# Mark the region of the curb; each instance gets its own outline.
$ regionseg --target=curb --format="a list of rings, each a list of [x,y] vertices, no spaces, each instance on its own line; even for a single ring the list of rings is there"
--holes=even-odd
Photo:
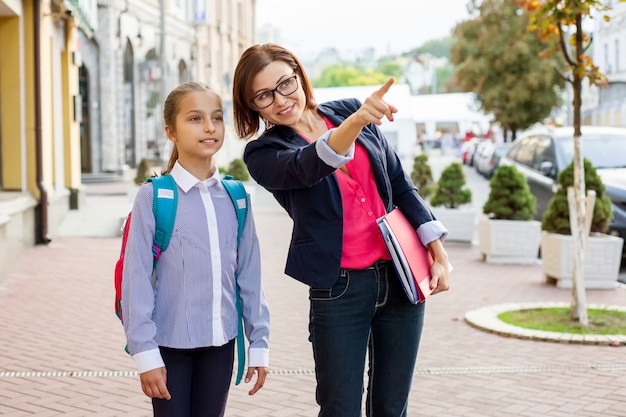
[[[599,335],[564,333],[536,330],[523,328],[511,325],[500,320],[497,316],[504,312],[517,310],[539,308],[569,307],[569,303],[555,302],[538,302],[536,303],[512,303],[489,306],[470,311],[465,314],[465,321],[473,327],[505,337],[515,337],[520,339],[540,341],[546,341],[562,343],[616,346],[626,345],[626,335]],[[604,305],[590,304],[588,309],[602,309],[626,312],[626,307],[622,306],[608,306]]]

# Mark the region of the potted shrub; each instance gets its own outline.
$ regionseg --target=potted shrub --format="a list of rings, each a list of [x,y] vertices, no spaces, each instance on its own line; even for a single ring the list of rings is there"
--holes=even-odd
[[[466,180],[462,164],[458,162],[453,162],[446,167],[442,172],[430,201],[433,208],[433,213],[444,225],[448,230],[448,234],[447,239],[453,241],[471,242],[474,234],[474,226],[476,214],[474,209],[460,206],[471,203],[472,197],[471,191],[466,186]]]
[[[242,181],[244,182],[249,180],[249,174],[244,162],[242,159],[233,159],[227,168],[221,171],[226,175],[231,175],[236,180]]]
[[[414,163],[411,175],[411,179],[418,190],[418,192],[422,198],[427,199],[429,198],[433,191],[434,180],[433,179],[431,167],[430,167],[427,154],[423,153],[418,155],[414,158]]]
[[[145,183],[147,178],[154,176],[150,160],[146,158],[142,158],[136,169],[136,174],[134,179],[134,183],[139,186]]]
[[[128,201],[133,202],[140,186],[146,182],[146,179],[157,175],[154,171],[150,160],[146,158],[142,158],[137,166],[134,179],[133,180],[133,185],[129,187],[127,191],[127,195]]]
[[[479,244],[483,259],[490,263],[528,264],[537,263],[541,236],[541,223],[534,219],[536,208],[536,200],[529,187],[526,178],[514,165],[504,165],[498,167],[490,180],[490,193],[483,207],[483,213],[487,216],[479,221]]]
[[[590,232],[586,247],[584,267],[585,289],[614,289],[617,281],[622,254],[623,239],[618,237],[606,234],[613,215],[611,201],[604,193],[604,184],[590,161],[584,158],[584,166],[586,191],[595,190],[596,196]],[[543,272],[548,282],[555,282],[557,286],[564,288],[571,288],[573,271],[573,239],[571,235],[567,188],[573,185],[573,165],[571,164],[560,173],[558,178],[560,187],[552,198],[542,220],[541,256],[543,263]]]

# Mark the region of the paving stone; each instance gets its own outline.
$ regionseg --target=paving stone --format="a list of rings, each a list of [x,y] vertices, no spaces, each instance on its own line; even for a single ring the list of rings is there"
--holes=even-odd
[[[408,416],[479,417],[501,416],[530,417],[592,416],[605,417],[626,416],[626,347],[572,343],[571,338],[562,342],[527,340],[504,334],[491,333],[469,325],[464,318],[466,313],[477,309],[525,303],[569,303],[570,292],[546,284],[539,265],[509,265],[485,264],[476,245],[446,243],[454,268],[451,291],[431,297],[427,302],[425,326],[413,380]],[[62,232],[47,246],[38,246],[27,251],[13,264],[8,277],[0,287],[0,415],[13,417],[30,416],[151,416],[150,401],[141,391],[133,362],[123,350],[125,343],[122,328],[113,311],[113,267],[119,252],[120,239],[114,230],[110,236],[92,236],[94,228],[79,230],[85,222],[96,222],[108,214],[116,216],[127,209],[127,197],[122,192],[106,197],[99,196],[97,202],[110,210],[85,210],[78,221],[65,221]],[[254,214],[262,249],[264,284],[272,314],[270,373],[265,387],[253,397],[248,395],[251,384],[232,386],[226,416],[311,417],[317,415],[312,354],[308,338],[308,292],[305,286],[284,275],[284,264],[290,235],[291,221],[267,194],[257,189],[254,195]],[[626,307],[626,290],[622,287],[615,290],[587,290],[588,303]],[[117,206],[111,199],[119,198]]]

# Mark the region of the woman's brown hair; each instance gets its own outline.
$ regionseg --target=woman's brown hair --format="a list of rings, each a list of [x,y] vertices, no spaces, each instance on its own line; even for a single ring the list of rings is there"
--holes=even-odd
[[[175,130],[176,126],[176,118],[180,110],[179,104],[181,99],[188,94],[194,92],[212,92],[219,98],[221,103],[221,98],[218,93],[205,84],[193,81],[189,81],[180,85],[169,93],[164,103],[163,110],[164,127],[169,127]],[[170,173],[178,158],[178,150],[176,145],[173,141],[173,146],[166,169],[161,173],[164,174]]]
[[[307,108],[312,110],[316,108],[313,93],[313,88],[300,61],[292,52],[277,44],[268,43],[254,45],[248,48],[241,56],[234,72],[233,87],[233,108],[235,127],[236,132],[240,138],[249,139],[255,135],[260,129],[260,114],[252,102],[252,86],[254,79],[266,66],[275,61],[280,60],[289,65],[297,75],[306,97]],[[266,121],[266,128],[272,127]]]

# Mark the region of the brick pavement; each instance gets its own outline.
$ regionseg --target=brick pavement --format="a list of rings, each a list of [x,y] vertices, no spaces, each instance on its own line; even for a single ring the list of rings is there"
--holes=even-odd
[[[47,247],[39,246],[24,253],[13,266],[7,280],[0,284],[0,416],[150,416],[150,404],[141,392],[132,361],[123,351],[124,341],[121,326],[113,312],[112,270],[119,251],[119,237],[91,237],[87,225],[97,220],[114,227],[128,207],[128,201],[107,191],[91,195],[91,207],[76,214]],[[465,312],[484,306],[510,302],[569,301],[570,292],[544,284],[539,266],[488,265],[482,262],[476,246],[449,243],[447,247],[455,267],[452,290],[429,299],[422,343],[414,377],[409,416],[480,417],[499,416],[554,417],[577,416],[626,416],[626,347],[593,346],[523,340],[499,336],[473,328],[463,321]],[[283,269],[291,222],[266,194],[256,191],[255,217],[262,246],[264,281],[272,313],[271,373],[264,389],[255,396],[248,396],[245,384],[232,388],[226,415],[230,417],[247,416],[316,416],[313,364],[307,337],[307,292],[304,286],[284,276]],[[589,303],[626,305],[626,290],[620,288],[613,291],[587,291]]]

